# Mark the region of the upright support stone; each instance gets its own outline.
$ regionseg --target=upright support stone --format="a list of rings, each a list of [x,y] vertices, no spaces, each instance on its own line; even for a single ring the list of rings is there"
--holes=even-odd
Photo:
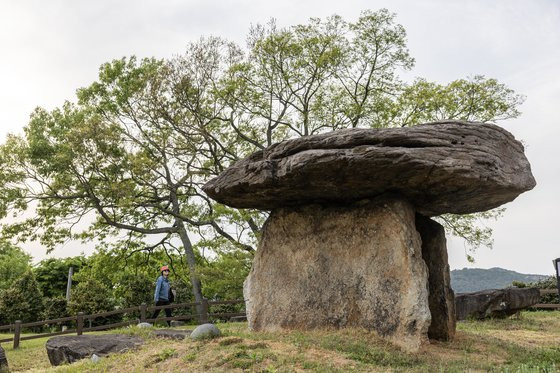
[[[432,320],[428,332],[429,338],[438,340],[447,341],[453,339],[455,332],[456,324],[454,294],[451,285],[445,234],[444,227],[431,219],[416,213],[416,228],[420,234],[422,241],[422,256],[428,268],[429,276],[428,280],[429,292],[429,304]]]
[[[427,288],[427,269],[422,257],[420,236],[416,230],[413,207],[402,199],[385,200],[365,201],[349,206],[326,206],[314,205],[274,210],[265,224],[260,244],[255,256],[252,269],[244,286],[248,323],[253,330],[304,329],[326,327],[362,327],[373,331],[381,337],[410,351],[416,351],[427,338],[427,330],[430,323]]]

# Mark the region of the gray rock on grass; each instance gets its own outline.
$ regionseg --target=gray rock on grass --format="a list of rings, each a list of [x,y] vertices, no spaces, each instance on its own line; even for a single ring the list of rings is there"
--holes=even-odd
[[[91,357],[94,354],[102,357],[112,353],[123,352],[137,348],[143,344],[143,340],[138,337],[120,334],[105,334],[103,335],[58,336],[50,338],[46,344],[47,355],[52,366],[57,366],[66,363],[72,363],[78,360]]]
[[[200,325],[194,329],[190,335],[190,338],[194,340],[207,339],[209,339],[221,336],[221,332],[214,324],[208,323]]]
[[[191,330],[185,330],[163,329],[156,329],[153,333],[155,336],[165,338],[181,340],[184,339],[191,334]]]

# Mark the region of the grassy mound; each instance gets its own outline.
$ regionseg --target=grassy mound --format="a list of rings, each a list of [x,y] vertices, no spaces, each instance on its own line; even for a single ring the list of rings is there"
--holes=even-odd
[[[517,316],[505,320],[471,321],[459,322],[456,340],[449,342],[433,342],[423,347],[419,353],[413,354],[406,353],[382,341],[372,333],[359,329],[301,331],[266,333],[254,333],[247,331],[245,323],[218,324],[224,336],[212,340],[196,341],[178,341],[156,338],[148,331],[135,328],[120,329],[112,332],[136,334],[146,339],[145,345],[139,350],[103,358],[97,365],[88,360],[50,369],[44,346],[46,339],[23,341],[19,350],[12,350],[11,346],[4,345],[12,371],[83,372],[116,371],[123,372],[241,372],[245,371],[266,372],[384,372],[388,371],[417,372],[462,372],[466,371],[553,372],[560,369],[560,311],[535,312],[524,312]]]

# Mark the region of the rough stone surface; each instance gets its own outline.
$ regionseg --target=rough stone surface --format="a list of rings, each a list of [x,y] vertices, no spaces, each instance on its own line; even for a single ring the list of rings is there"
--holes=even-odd
[[[447,341],[454,338],[456,326],[454,293],[451,287],[450,270],[448,263],[448,257],[446,244],[445,231],[443,226],[429,218],[416,213],[416,228],[421,237],[422,243],[422,256],[428,268],[428,272],[429,306],[432,318],[428,333],[429,338],[443,341]]]
[[[529,307],[539,302],[540,297],[540,293],[539,289],[533,288],[507,288],[509,289],[487,290],[470,293],[465,293],[457,294],[455,298],[456,312],[457,320],[463,320],[469,318],[473,318],[482,319],[488,317],[504,317],[514,314],[518,311]]]
[[[184,330],[164,329],[158,329],[153,332],[155,336],[164,338],[177,339],[179,340],[184,339],[191,334],[192,331],[188,330]]]
[[[403,195],[413,204],[418,212],[426,216],[432,216],[448,213],[461,214],[487,210],[513,200],[521,193],[534,188],[535,182],[521,144],[503,128],[489,124],[448,121],[403,128],[369,129],[349,129],[285,141],[258,152],[232,166],[204,186],[204,190],[211,198],[230,206],[240,208],[254,208],[266,210],[311,203],[339,202],[373,197],[388,191]]]
[[[207,339],[217,337],[221,335],[221,332],[214,324],[208,323],[200,325],[194,329],[190,335],[190,338],[195,340],[202,339]]]
[[[150,323],[146,322],[140,322],[142,323],[138,323],[137,326],[139,328],[151,328],[154,326]]]
[[[105,335],[58,336],[53,337],[48,340],[46,344],[46,349],[51,365],[55,366],[67,363],[72,363],[81,359],[88,358],[94,354],[101,356],[105,356],[112,353],[122,352],[139,347],[144,341],[137,337],[119,334],[107,334]]]
[[[5,352],[1,345],[0,346],[0,373],[8,372],[9,370],[8,362],[6,357]]]
[[[430,322],[427,287],[428,272],[422,257],[420,237],[415,227],[415,215],[412,206],[403,200],[389,199],[362,201],[351,206],[332,206],[310,205],[273,211],[264,226],[261,241],[253,262],[253,266],[244,286],[244,295],[249,326],[252,330],[304,329],[326,327],[364,327],[407,350],[416,351],[427,338],[427,332]]]

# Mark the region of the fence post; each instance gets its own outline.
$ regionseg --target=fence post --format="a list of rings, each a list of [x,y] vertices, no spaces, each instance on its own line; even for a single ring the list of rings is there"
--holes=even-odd
[[[19,346],[21,330],[21,320],[16,320],[15,323],[14,328],[14,332],[13,349],[17,349]]]
[[[209,307],[208,300],[204,298],[203,298],[201,302],[201,313],[199,317],[199,323],[202,324],[208,323],[209,315]]]
[[[142,303],[140,307],[140,322],[146,322],[147,305],[146,303]]]
[[[85,314],[82,312],[78,312],[77,317],[77,335],[82,335],[83,331],[84,319],[83,315]]]

